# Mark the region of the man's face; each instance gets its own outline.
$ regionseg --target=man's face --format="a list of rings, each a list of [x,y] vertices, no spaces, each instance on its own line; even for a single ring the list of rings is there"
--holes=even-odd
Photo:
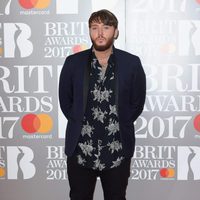
[[[110,48],[113,44],[114,40],[117,36],[118,34],[118,30],[114,28],[114,26],[105,25],[102,23],[93,22],[89,30],[90,34],[90,37],[94,47],[97,51],[104,51]]]

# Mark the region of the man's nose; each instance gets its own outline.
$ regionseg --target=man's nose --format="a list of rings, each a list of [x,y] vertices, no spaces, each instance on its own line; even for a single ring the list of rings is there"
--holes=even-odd
[[[103,36],[103,29],[101,28],[98,29],[98,34],[99,36]]]

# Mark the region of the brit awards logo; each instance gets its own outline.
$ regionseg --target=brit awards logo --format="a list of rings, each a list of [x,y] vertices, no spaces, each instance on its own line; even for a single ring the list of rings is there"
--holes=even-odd
[[[0,148],[0,178],[3,179],[15,180],[19,179],[24,180],[33,178],[35,176],[36,170],[34,163],[33,165],[34,154],[31,148],[24,146],[10,146],[6,147],[2,146]]]
[[[147,180],[151,181],[158,180],[174,180],[175,178],[176,172],[175,170],[176,162],[175,158],[176,154],[175,155],[176,147],[174,146],[136,146],[134,155],[132,163],[131,175],[131,179],[134,180]]]
[[[5,58],[23,58],[27,57],[31,55],[33,51],[33,45],[30,39],[31,37],[31,30],[30,26],[24,23],[3,23],[5,24],[0,24],[0,29],[4,28],[3,29],[3,37],[2,42],[0,41],[1,44],[3,41],[4,45],[4,49],[2,46],[0,52],[0,57],[4,55]]]
[[[178,150],[177,169],[177,179],[180,180],[200,180],[200,172],[199,168],[200,164],[200,147],[194,146],[180,146],[179,148],[178,146]]]
[[[47,148],[47,155],[46,159],[47,163],[46,168],[47,180],[67,180],[67,168],[66,157],[64,153],[64,146],[46,146]]]
[[[70,55],[70,54],[78,52],[87,49],[90,43],[88,35],[88,27],[87,22],[81,21],[59,22],[49,21],[44,23],[45,29],[44,48],[45,58],[64,58]]]
[[[186,181],[190,181],[188,180],[196,181],[200,180],[200,172],[199,168],[200,164],[200,147],[194,146],[140,146],[136,146],[135,153],[133,158],[132,167],[132,175],[131,179],[136,180],[163,180]]]

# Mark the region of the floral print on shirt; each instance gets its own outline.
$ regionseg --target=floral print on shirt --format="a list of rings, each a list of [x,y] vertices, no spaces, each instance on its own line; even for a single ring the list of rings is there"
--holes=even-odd
[[[122,144],[120,136],[119,128],[118,115],[115,103],[115,70],[115,66],[113,62],[113,55],[111,55],[109,59],[107,68],[105,72],[103,72],[101,67],[93,52],[93,58],[91,64],[90,83],[86,110],[83,122],[82,129],[78,144],[76,150],[76,155],[78,164],[82,166],[96,170],[102,170],[114,168],[119,166],[124,159],[123,152]]]

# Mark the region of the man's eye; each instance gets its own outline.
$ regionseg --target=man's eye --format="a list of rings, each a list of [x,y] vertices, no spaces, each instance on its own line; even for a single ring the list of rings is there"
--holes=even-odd
[[[104,26],[104,29],[109,29],[111,27],[107,26]]]

